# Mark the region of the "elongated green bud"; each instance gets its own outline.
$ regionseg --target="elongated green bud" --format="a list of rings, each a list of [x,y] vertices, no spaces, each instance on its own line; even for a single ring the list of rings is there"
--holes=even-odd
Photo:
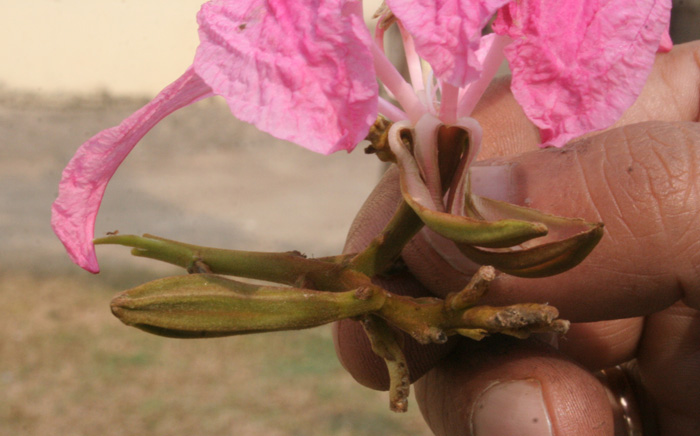
[[[382,290],[370,287],[342,292],[326,292],[295,288],[253,285],[207,274],[194,274],[156,280],[118,294],[111,302],[112,313],[126,324],[162,336],[185,338],[213,337],[281,330],[293,330],[313,327],[378,310],[384,303],[386,296]]]

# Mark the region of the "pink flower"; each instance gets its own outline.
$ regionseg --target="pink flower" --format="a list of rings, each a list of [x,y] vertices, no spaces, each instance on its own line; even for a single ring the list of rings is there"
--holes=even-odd
[[[198,16],[201,42],[191,68],[147,105],[113,128],[102,131],[82,145],[65,169],[53,207],[52,226],[73,260],[88,271],[99,272],[93,243],[95,220],[107,183],[130,150],[155,124],[177,109],[212,95],[224,96],[235,116],[273,135],[323,154],[352,149],[365,137],[378,112],[395,121],[407,120],[424,139],[417,158],[429,189],[435,188],[430,132],[443,124],[461,126],[471,132],[475,146],[469,151],[472,159],[478,149],[479,126],[469,115],[506,55],[513,71],[513,91],[530,118],[542,129],[543,141],[559,147],[569,139],[589,131],[607,127],[617,119],[641,91],[656,52],[668,28],[671,0],[635,0],[583,1],[563,0],[540,8],[541,0],[387,0],[388,6],[400,21],[412,83],[405,82],[383,53],[380,29],[374,42],[363,21],[360,0],[214,0],[204,4]],[[400,107],[378,97],[377,76],[396,99]],[[483,37],[480,33],[496,12],[498,16],[494,27],[497,33]],[[432,71],[423,71],[420,57],[431,65]]]

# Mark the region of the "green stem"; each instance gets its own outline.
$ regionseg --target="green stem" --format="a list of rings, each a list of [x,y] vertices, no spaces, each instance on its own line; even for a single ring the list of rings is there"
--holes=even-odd
[[[482,266],[472,277],[470,281],[464,289],[459,292],[449,294],[445,299],[445,305],[450,309],[455,311],[469,308],[477,304],[487,291],[489,283],[494,280],[496,276],[496,272],[494,268],[490,266]]]
[[[94,244],[115,244],[133,247],[132,255],[155,259],[185,268],[189,271],[199,271],[203,263],[210,272],[303,287],[332,291],[353,289],[368,284],[369,279],[346,269],[339,262],[344,258],[309,259],[296,252],[280,253],[254,252],[203,247],[170,240],[147,234],[143,236],[129,235],[118,235],[95,239]]]
[[[374,277],[386,271],[400,255],[403,248],[418,232],[424,225],[420,218],[406,202],[402,201],[391,220],[379,235],[372,240],[368,247],[354,257],[350,263],[350,268],[364,274],[369,277]]]
[[[397,295],[387,292],[387,297],[382,307],[375,313],[384,319],[390,324],[409,334],[420,343],[424,344],[433,343],[445,343],[452,332],[454,326],[460,323],[459,318],[461,313],[446,309],[444,300],[436,298],[415,298]]]
[[[95,240],[95,244],[118,244],[133,247],[132,254],[164,261],[185,268],[189,271],[230,275],[285,284],[302,289],[336,292],[351,291],[358,299],[373,298],[382,301],[381,305],[368,307],[365,315],[376,315],[409,334],[421,343],[445,343],[449,335],[457,333],[476,338],[486,334],[499,332],[522,337],[537,331],[565,331],[568,325],[556,319],[556,308],[544,305],[522,304],[497,308],[483,306],[471,307],[482,294],[494,271],[486,267],[462,292],[450,296],[445,300],[434,298],[414,298],[394,294],[372,283],[369,277],[362,272],[354,269],[364,266],[374,271],[379,266],[389,266],[388,260],[398,252],[399,235],[409,235],[395,227],[397,223],[411,216],[399,211],[387,229],[388,239],[378,238],[368,251],[364,251],[349,261],[344,257],[308,259],[297,253],[265,253],[218,249],[191,245],[147,235],[142,237],[131,235],[111,236]]]
[[[383,358],[387,366],[390,382],[389,392],[390,394],[390,409],[395,412],[407,412],[408,398],[410,391],[410,379],[409,372],[406,360],[402,350],[397,341],[391,329],[384,320],[372,315],[367,315],[361,318],[361,323],[370,341],[372,349],[379,357]]]

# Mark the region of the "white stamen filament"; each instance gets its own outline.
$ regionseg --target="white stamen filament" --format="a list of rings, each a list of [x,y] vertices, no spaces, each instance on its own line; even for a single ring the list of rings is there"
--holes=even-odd
[[[445,124],[454,124],[457,119],[457,115],[459,92],[459,88],[456,87],[445,82],[441,82],[441,95],[439,117]]]
[[[410,79],[415,93],[419,95],[425,88],[421,60],[416,51],[414,42],[412,37],[399,22],[398,25],[402,38],[405,56],[407,64]]]
[[[482,64],[482,72],[478,80],[470,84],[460,92],[460,97],[457,106],[457,118],[469,116],[472,112],[485,91],[495,76],[500,66],[505,58],[503,48],[512,41],[508,36],[492,34],[482,38],[482,44],[491,44],[486,49],[486,53],[483,57]],[[491,38],[490,42],[487,38]]]
[[[394,104],[379,96],[378,103],[378,112],[391,121],[396,122],[408,119],[408,115]]]
[[[374,60],[375,69],[378,77],[384,85],[394,96],[408,116],[409,120],[415,124],[423,114],[427,112],[425,106],[421,103],[413,89],[403,78],[376,43],[373,43],[371,48]]]

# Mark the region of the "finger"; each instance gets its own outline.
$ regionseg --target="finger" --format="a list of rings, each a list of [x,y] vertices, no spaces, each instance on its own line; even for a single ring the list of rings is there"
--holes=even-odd
[[[700,123],[645,123],[612,130],[576,143],[564,150],[547,149],[524,154],[499,163],[511,169],[508,178],[518,192],[513,201],[553,214],[605,222],[605,234],[599,245],[582,264],[564,274],[536,280],[502,275],[493,282],[485,301],[491,304],[510,304],[527,301],[548,302],[559,308],[563,317],[580,322],[640,316],[664,309],[682,298],[691,307],[700,307],[700,253],[696,248],[700,240],[700,229],[696,219],[700,201]],[[418,279],[432,291],[439,295],[458,290],[465,284],[467,278],[437,256],[428,244],[416,237],[415,250],[404,252],[404,259]]]
[[[350,227],[343,253],[357,253],[367,247],[372,239],[379,234],[389,221],[396,210],[402,199],[398,180],[398,170],[393,164],[384,174],[377,185],[365,201]]]
[[[669,436],[700,435],[700,415],[697,410],[700,399],[700,312],[681,304],[677,304],[670,308],[648,317],[640,344],[637,362],[643,387],[652,400],[656,409],[660,435]]]
[[[635,356],[644,325],[644,317],[629,318],[588,323],[573,323],[566,335],[558,340],[557,344],[559,350],[589,370],[593,372],[619,365],[632,360]]]
[[[642,92],[635,103],[628,109],[622,117],[612,128],[618,127],[649,120],[666,121],[698,121],[700,113],[700,40],[675,46],[671,52],[658,54],[657,59]]]
[[[549,348],[535,342],[514,340],[495,336],[480,343],[473,343],[445,359],[416,384],[416,395],[424,417],[434,433],[438,436],[473,434],[481,436],[500,435],[554,435],[581,436],[610,435],[613,431],[613,418],[609,402],[603,388],[591,374]]]
[[[656,120],[661,121],[699,121],[700,112],[700,41],[694,41],[689,43],[677,45],[671,52],[659,54],[642,91],[636,102],[626,111],[618,122],[607,130],[640,122]],[[473,115],[480,123],[484,129],[483,144],[479,159],[487,159],[492,157],[513,155],[536,149],[540,141],[538,130],[528,119],[510,91],[510,77],[504,77],[494,82],[476,107]]]
[[[515,99],[510,89],[510,75],[497,79],[491,84],[477,105],[472,115],[481,125],[483,131],[482,144],[478,159],[486,159],[498,156],[509,156],[536,149],[541,141],[538,128],[527,118],[522,108]]]

